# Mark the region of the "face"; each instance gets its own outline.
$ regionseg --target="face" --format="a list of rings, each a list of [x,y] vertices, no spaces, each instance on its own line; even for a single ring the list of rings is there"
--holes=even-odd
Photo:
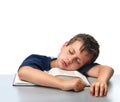
[[[75,42],[69,45],[68,46],[66,42],[64,45],[63,45],[59,54],[56,61],[57,65],[56,66],[62,69],[69,70],[76,70],[80,68],[90,61],[90,57],[91,58],[89,54],[85,51],[81,52],[80,48],[82,47],[83,43],[80,41],[75,41]]]

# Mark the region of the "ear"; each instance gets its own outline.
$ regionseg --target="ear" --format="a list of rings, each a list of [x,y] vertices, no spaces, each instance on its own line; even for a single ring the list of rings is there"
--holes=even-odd
[[[68,45],[68,41],[64,43],[63,46],[67,46]]]
[[[62,45],[61,49],[62,49],[68,45],[68,42],[66,42]]]

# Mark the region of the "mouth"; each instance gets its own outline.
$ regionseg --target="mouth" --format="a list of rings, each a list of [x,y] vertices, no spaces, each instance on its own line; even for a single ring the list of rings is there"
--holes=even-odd
[[[68,65],[63,59],[61,62],[64,67],[67,67]]]

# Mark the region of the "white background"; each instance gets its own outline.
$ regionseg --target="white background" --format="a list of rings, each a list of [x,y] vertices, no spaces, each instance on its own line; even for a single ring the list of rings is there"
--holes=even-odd
[[[120,40],[119,36],[120,32],[120,5],[119,0],[0,0],[0,74],[14,74],[17,70],[22,61],[29,55],[34,53],[35,54],[43,54],[52,56],[56,56],[60,49],[63,43],[68,40],[76,34],[81,33],[88,33],[92,35],[97,39],[100,44],[100,54],[97,60],[100,64],[108,65],[114,68],[116,74],[120,74],[120,65],[119,61],[120,53]]]

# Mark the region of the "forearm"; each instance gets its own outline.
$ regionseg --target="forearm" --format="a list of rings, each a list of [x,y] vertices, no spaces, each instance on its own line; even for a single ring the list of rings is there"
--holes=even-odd
[[[99,68],[97,80],[96,81],[108,82],[112,76],[114,72],[114,71],[111,67],[107,66],[101,66],[101,68]]]
[[[70,80],[64,80],[60,78],[53,76],[45,72],[35,69],[31,67],[26,66],[26,67],[21,68],[18,72],[18,74],[21,80],[23,80],[39,85],[43,86],[56,88],[64,90],[70,90],[79,91],[84,89],[85,85],[85,83],[81,80],[79,78],[75,78]]]
[[[62,80],[51,75],[49,75],[49,74],[39,70],[29,67],[23,67],[25,68],[21,68],[18,73],[21,80],[24,80],[35,84],[48,87],[61,88],[62,86],[62,81],[61,83]]]

